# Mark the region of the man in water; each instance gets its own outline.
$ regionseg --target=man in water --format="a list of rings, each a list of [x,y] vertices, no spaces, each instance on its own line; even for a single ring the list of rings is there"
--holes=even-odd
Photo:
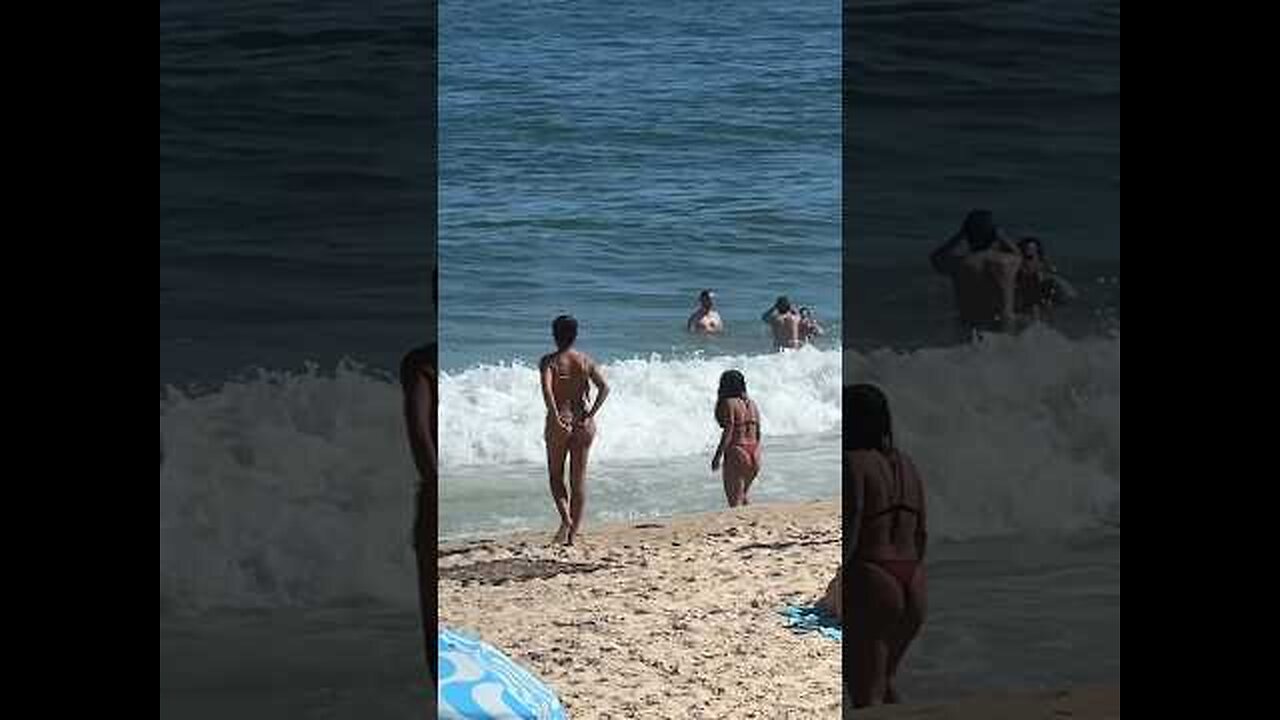
[[[1017,279],[1021,258],[1017,249],[995,225],[991,211],[974,209],[967,216],[960,230],[930,256],[931,264],[937,272],[950,278],[953,284],[960,324],[970,337],[981,337],[982,332],[1014,332],[1017,320],[1015,298]],[[967,252],[956,253],[962,241],[967,243]]]
[[[717,334],[723,332],[723,322],[720,315],[714,306],[715,294],[711,289],[704,289],[698,297],[699,307],[692,313],[687,322],[687,331],[705,335]]]
[[[775,349],[793,348],[799,348],[804,341],[801,329],[801,318],[799,314],[786,296],[779,296],[773,305],[762,315],[761,320],[770,325],[773,335]]]
[[[436,556],[437,514],[437,412],[436,367],[437,347],[435,343],[427,343],[408,352],[400,364],[400,377],[403,393],[403,409],[408,441],[419,479],[415,495],[413,530],[413,543],[416,559],[421,618],[423,626],[424,650],[427,657],[433,692],[437,675],[435,644],[437,631],[437,613],[434,600],[437,582]],[[433,314],[438,302],[438,268],[433,270]]]

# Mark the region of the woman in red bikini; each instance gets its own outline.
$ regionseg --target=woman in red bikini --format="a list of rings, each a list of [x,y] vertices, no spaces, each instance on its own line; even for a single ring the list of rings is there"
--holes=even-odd
[[[747,394],[745,380],[741,372],[729,369],[721,375],[715,412],[716,420],[722,428],[722,434],[711,464],[713,472],[719,469],[723,458],[723,480],[726,497],[730,507],[749,504],[748,492],[761,467],[759,410]]]
[[[852,635],[853,667],[851,692],[854,708],[900,701],[894,685],[895,676],[906,649],[922,627],[927,605],[924,559],[927,540],[924,485],[910,457],[894,447],[889,404],[883,393],[873,385],[862,384],[846,387],[843,396],[844,492],[853,494],[852,545],[846,540],[845,606],[859,626]]]

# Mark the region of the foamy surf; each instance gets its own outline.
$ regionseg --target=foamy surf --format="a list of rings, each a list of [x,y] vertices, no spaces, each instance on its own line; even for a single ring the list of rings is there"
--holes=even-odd
[[[416,479],[405,443],[398,386],[353,365],[341,365],[331,374],[312,368],[302,373],[264,372],[254,378],[226,383],[216,392],[192,396],[171,388],[160,401],[160,598],[162,611],[213,606],[262,607],[360,602],[373,598],[409,605],[415,593],[409,541],[412,491]]]
[[[887,350],[864,353],[848,352],[843,361],[848,382],[873,382],[884,388],[891,401],[897,444],[913,456],[928,483],[932,531],[944,537],[965,538],[1022,531],[1065,530],[1120,522],[1121,375],[1119,337],[1070,340],[1050,330],[1038,328],[1016,337],[993,336],[980,344],[900,353]]]
[[[611,385],[611,395],[598,416],[599,436],[592,450],[593,463],[685,457],[712,450],[720,432],[713,415],[719,376],[724,370],[737,369],[744,373],[750,394],[760,408],[762,431],[767,437],[790,437],[838,431],[840,424],[841,351],[806,348],[796,351],[762,355],[710,356],[670,359],[657,355],[602,364],[602,370]],[[546,462],[543,435],[545,411],[536,368],[520,363],[479,366],[462,372],[441,374],[440,387],[441,465],[447,470],[464,466]]]
[[[850,381],[868,380],[883,385],[893,402],[898,443],[915,457],[929,485],[933,536],[960,539],[1033,531],[1059,531],[1120,522],[1120,339],[1071,340],[1039,330],[1018,338],[994,338],[982,346],[863,353],[810,350],[779,355],[627,360],[605,366],[616,392],[600,415],[600,446],[592,465],[591,522],[631,519],[722,507],[722,491],[708,464],[716,430],[711,408],[718,374],[727,367],[740,367],[761,407],[765,431],[765,467],[753,494],[758,502],[833,497],[839,493],[839,392],[842,366]],[[413,598],[409,529],[414,471],[404,443],[399,387],[387,377],[345,364],[332,372],[266,373],[196,396],[169,389],[160,402],[160,581],[162,610],[215,605],[250,607],[343,603],[373,599],[410,606]],[[519,366],[493,366],[442,377],[441,532],[461,535],[554,525],[541,444],[542,407],[533,370]]]

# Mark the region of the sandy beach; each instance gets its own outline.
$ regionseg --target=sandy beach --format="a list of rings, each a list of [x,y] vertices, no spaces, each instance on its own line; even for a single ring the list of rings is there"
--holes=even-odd
[[[839,499],[808,503],[763,505],[635,523],[587,527],[577,547],[549,547],[550,531],[440,546],[440,620],[448,626],[472,630],[542,677],[557,691],[573,718],[837,718],[840,711],[841,644],[818,634],[793,635],[777,612],[789,602],[807,604],[818,598],[838,565],[841,544]]]
[[[557,691],[574,720],[604,718],[836,718],[841,714],[841,644],[816,634],[794,635],[776,612],[788,603],[809,604],[821,594],[840,557],[839,500],[803,503],[771,504],[642,522],[593,526],[572,549],[548,545],[551,531],[440,545],[439,613],[443,624],[475,632],[539,675]],[[861,711],[858,717],[919,720],[1107,719],[1120,717],[1119,683],[1009,693],[981,691],[944,702],[928,701]]]

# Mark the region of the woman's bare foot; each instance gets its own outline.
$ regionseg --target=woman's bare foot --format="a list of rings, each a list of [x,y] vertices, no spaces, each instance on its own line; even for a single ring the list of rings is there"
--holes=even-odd
[[[567,525],[562,524],[556,533],[553,540],[553,544],[563,545],[566,544],[571,544],[569,537],[570,530]]]

